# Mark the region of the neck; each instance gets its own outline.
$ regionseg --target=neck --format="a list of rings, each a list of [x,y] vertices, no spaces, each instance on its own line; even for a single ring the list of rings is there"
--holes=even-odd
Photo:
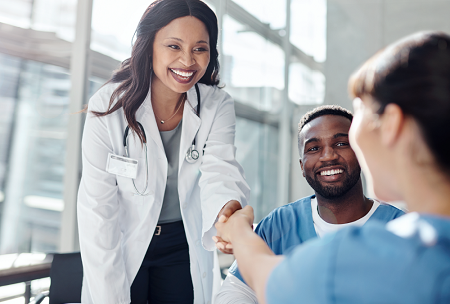
[[[417,166],[410,166],[404,174],[402,178],[403,182],[399,186],[403,195],[403,199],[407,204],[409,211],[436,215],[450,217],[450,178],[430,165],[430,166],[425,165],[421,167]]]
[[[318,211],[321,218],[325,221],[332,224],[341,224],[353,222],[365,216],[370,210],[372,208],[373,202],[364,196],[363,192],[361,179],[359,179],[357,183],[346,193],[340,197],[330,199],[322,196],[316,192],[316,196],[318,205]]]
[[[153,74],[151,86],[151,99],[153,107],[158,109],[158,113],[160,113],[166,118],[164,114],[172,114],[178,105],[182,93],[175,92],[170,89],[166,86]]]
[[[446,217],[450,217],[450,175],[448,169],[442,170],[443,166],[438,163],[432,151],[423,139],[421,129],[413,118],[406,116],[396,136],[396,141],[384,148],[384,160],[377,165],[384,170],[384,174],[390,179],[379,180],[377,184],[374,179],[375,193],[385,196],[387,200],[403,200],[407,205],[409,211]],[[386,183],[384,186],[382,182]]]

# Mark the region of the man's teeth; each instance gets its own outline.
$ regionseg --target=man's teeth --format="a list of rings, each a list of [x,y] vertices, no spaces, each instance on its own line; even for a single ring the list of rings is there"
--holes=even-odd
[[[341,169],[337,169],[333,170],[321,171],[320,174],[321,175],[323,176],[324,175],[328,176],[338,174],[343,173],[343,170]]]
[[[194,72],[184,72],[172,69],[170,69],[172,72],[180,76],[185,77],[190,77],[192,76]]]

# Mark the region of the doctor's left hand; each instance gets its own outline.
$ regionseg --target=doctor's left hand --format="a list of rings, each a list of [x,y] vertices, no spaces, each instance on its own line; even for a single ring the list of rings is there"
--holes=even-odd
[[[232,201],[227,202],[221,210],[218,215],[218,219],[219,219],[223,222],[227,221],[230,216],[236,211],[242,209],[241,205],[238,201],[234,200],[230,200]],[[222,240],[219,236],[212,237],[216,244],[216,247],[222,252],[226,254],[233,254],[233,252],[231,244]]]

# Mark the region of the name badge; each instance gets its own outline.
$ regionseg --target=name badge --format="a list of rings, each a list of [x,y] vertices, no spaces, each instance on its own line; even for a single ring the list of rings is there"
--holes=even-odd
[[[138,160],[133,159],[109,153],[107,160],[106,171],[113,174],[129,178],[135,179],[137,175]]]

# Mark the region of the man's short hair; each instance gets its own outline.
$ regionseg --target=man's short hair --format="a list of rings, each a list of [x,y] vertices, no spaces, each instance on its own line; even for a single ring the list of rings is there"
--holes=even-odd
[[[298,126],[298,132],[300,133],[304,126],[305,125],[311,121],[321,116],[328,115],[334,115],[341,116],[345,117],[351,121],[352,121],[353,117],[353,114],[348,110],[338,105],[324,105],[316,108],[308,112],[301,118],[299,123]]]
[[[316,108],[306,113],[300,120],[298,127],[298,141],[299,151],[301,155],[300,138],[300,134],[303,128],[306,124],[319,117],[326,115],[331,115],[342,116],[350,120],[350,123],[353,118],[353,114],[348,110],[338,105],[324,105]]]

